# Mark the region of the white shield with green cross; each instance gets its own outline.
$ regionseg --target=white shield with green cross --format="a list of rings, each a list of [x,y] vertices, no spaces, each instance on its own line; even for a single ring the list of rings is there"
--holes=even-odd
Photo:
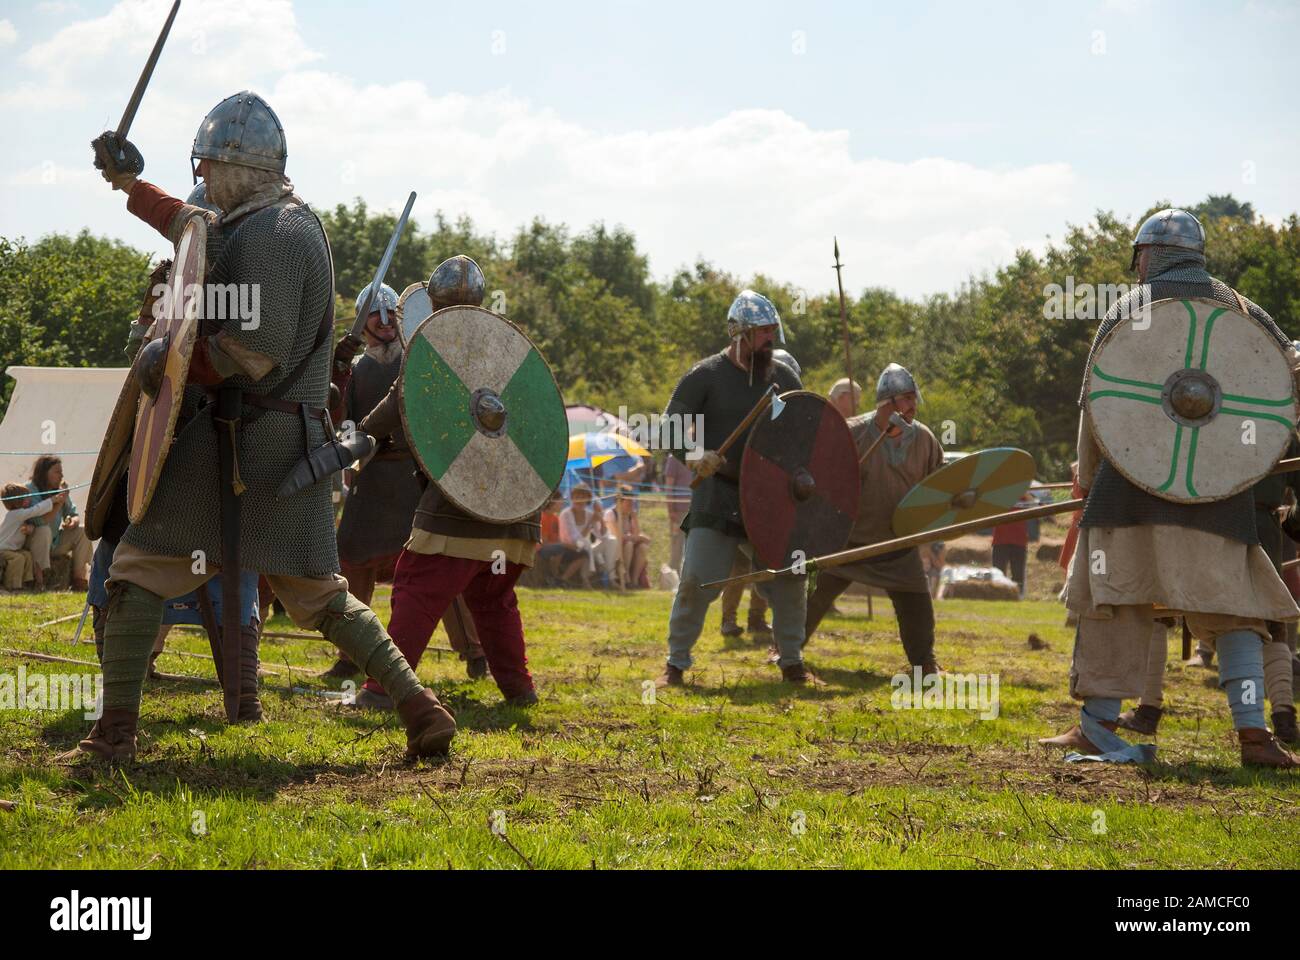
[[[478,518],[502,524],[520,520],[539,510],[558,486],[564,472],[568,445],[568,429],[563,400],[547,361],[528,337],[507,319],[476,306],[453,306],[433,313],[416,328],[407,345],[401,375],[401,416],[411,450],[427,476],[454,505]]]
[[[1168,501],[1192,503],[1218,501],[1248,488],[1268,473],[1287,447],[1296,424],[1298,408],[1287,351],[1258,321],[1212,299],[1192,298],[1157,301],[1131,319],[1122,320],[1103,339],[1086,374],[1086,406],[1094,434],[1107,459],[1133,484]]]

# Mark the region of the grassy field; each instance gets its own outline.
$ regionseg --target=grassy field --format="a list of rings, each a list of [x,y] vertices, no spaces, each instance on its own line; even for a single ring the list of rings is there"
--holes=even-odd
[[[454,655],[427,655],[418,672],[455,708],[462,730],[446,763],[403,764],[403,736],[395,717],[328,709],[314,674],[331,663],[331,651],[320,641],[263,641],[265,723],[228,728],[215,688],[190,679],[147,683],[138,761],[117,770],[52,764],[89,726],[78,712],[0,711],[0,867],[686,867],[1111,868],[1293,866],[1300,776],[1241,770],[1224,700],[1207,672],[1183,669],[1172,649],[1159,763],[1147,768],[1066,764],[1033,741],[1070,723],[1075,712],[1064,690],[1071,643],[1060,605],[1043,598],[1017,603],[950,601],[939,603],[939,659],[948,669],[998,675],[1001,707],[996,719],[981,719],[974,709],[893,710],[889,678],[905,666],[888,602],[878,599],[869,621],[864,598],[848,597],[809,647],[809,661],[829,685],[820,689],[791,689],[748,638],[721,639],[716,604],[699,645],[691,686],[643,701],[643,683],[661,670],[669,594],[521,590],[531,661],[543,702],[532,710],[508,708],[490,680],[469,682]],[[0,646],[93,660],[93,646],[69,647],[75,622],[37,630],[35,624],[80,610],[79,596],[0,597]],[[206,677],[206,644],[199,634],[174,634],[160,669]],[[0,655],[0,674],[90,669]],[[1035,562],[1033,596],[1050,596],[1060,572]],[[1026,642],[1032,630],[1050,646],[1034,652]],[[375,607],[387,618],[388,592],[382,588]],[[295,629],[277,617],[268,630]]]

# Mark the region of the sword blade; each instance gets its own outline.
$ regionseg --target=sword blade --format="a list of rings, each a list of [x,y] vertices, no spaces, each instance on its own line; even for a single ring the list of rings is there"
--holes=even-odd
[[[406,224],[416,198],[416,192],[412,191],[409,195],[402,213],[397,223],[370,285],[368,294],[356,316],[350,335],[355,339],[359,339],[374,302],[392,259],[398,242]],[[381,300],[381,312],[387,313],[383,309]]]
[[[116,133],[119,138],[125,138],[129,130],[167,38],[180,5],[180,0],[175,0],[143,70],[117,128]]]
[[[90,607],[90,602],[89,595],[87,595],[74,636],[72,643],[76,644],[80,642],[80,639]]]

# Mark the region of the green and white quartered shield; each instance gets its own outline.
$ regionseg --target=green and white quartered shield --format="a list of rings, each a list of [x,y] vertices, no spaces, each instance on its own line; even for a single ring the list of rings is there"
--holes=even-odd
[[[1192,298],[1157,301],[1148,311],[1116,325],[1103,340],[1086,375],[1086,406],[1094,434],[1106,458],[1129,480],[1147,492],[1173,502],[1195,503],[1222,500],[1251,486],[1267,474],[1286,449],[1300,412],[1285,349],[1258,321],[1211,299]]]
[[[522,519],[541,509],[563,477],[568,447],[568,426],[561,394],[546,360],[523,332],[505,318],[476,306],[453,306],[433,313],[415,329],[406,348],[401,375],[401,415],[410,447],[423,470],[453,504],[480,519],[503,524]]]

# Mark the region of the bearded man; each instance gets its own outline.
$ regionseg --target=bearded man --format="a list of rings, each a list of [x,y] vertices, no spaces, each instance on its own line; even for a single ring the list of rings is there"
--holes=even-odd
[[[446,753],[457,728],[451,714],[422,686],[371,610],[348,593],[346,580],[339,575],[329,477],[324,477],[282,498],[277,492],[306,449],[316,449],[333,439],[327,410],[334,294],[331,256],[324,228],[285,175],[287,144],[280,120],[262,98],[246,90],[222,101],[203,119],[190,152],[196,175],[207,182],[207,198],[223,212],[217,215],[174,198],[133,173],[143,166],[138,149],[109,132],[92,142],[104,178],[128,196],[127,208],[176,245],[192,216],[207,221],[207,284],[230,284],[261,307],[254,317],[203,318],[194,346],[174,439],[147,510],[125,531],[110,566],[104,633],[104,710],[87,737],[65,756],[125,760],[136,754],[141,688],[166,598],[186,594],[216,575],[211,562],[222,556],[221,504],[224,484],[239,497],[245,533],[237,541],[240,567],[264,573],[296,624],[319,631],[392,692],[406,727],[408,758]],[[234,440],[233,471],[223,471],[218,460],[219,428]],[[144,384],[162,381],[144,354],[136,366]],[[217,421],[214,393],[238,409]]]
[[[769,298],[747,289],[734,299],[727,316],[728,348],[696,363],[679,381],[663,415],[666,423],[702,422],[704,435],[693,440],[703,448],[697,459],[688,455],[683,437],[682,446],[669,452],[689,465],[701,481],[692,492],[690,509],[681,527],[687,532],[681,576],[668,627],[668,659],[657,686],[680,686],[693,662],[691,651],[700,634],[709,605],[721,593],[717,587],[705,588],[701,584],[722,580],[730,574],[738,548],[751,553],[740,509],[739,466],[747,433],[740,437],[724,459],[716,450],[771,388],[780,393],[802,388],[800,377],[792,368],[773,359],[774,339],[784,337],[779,314]],[[803,662],[804,621],[807,595],[806,577],[788,577],[757,585],[772,609],[772,629],[783,680],[795,684],[819,683]]]

